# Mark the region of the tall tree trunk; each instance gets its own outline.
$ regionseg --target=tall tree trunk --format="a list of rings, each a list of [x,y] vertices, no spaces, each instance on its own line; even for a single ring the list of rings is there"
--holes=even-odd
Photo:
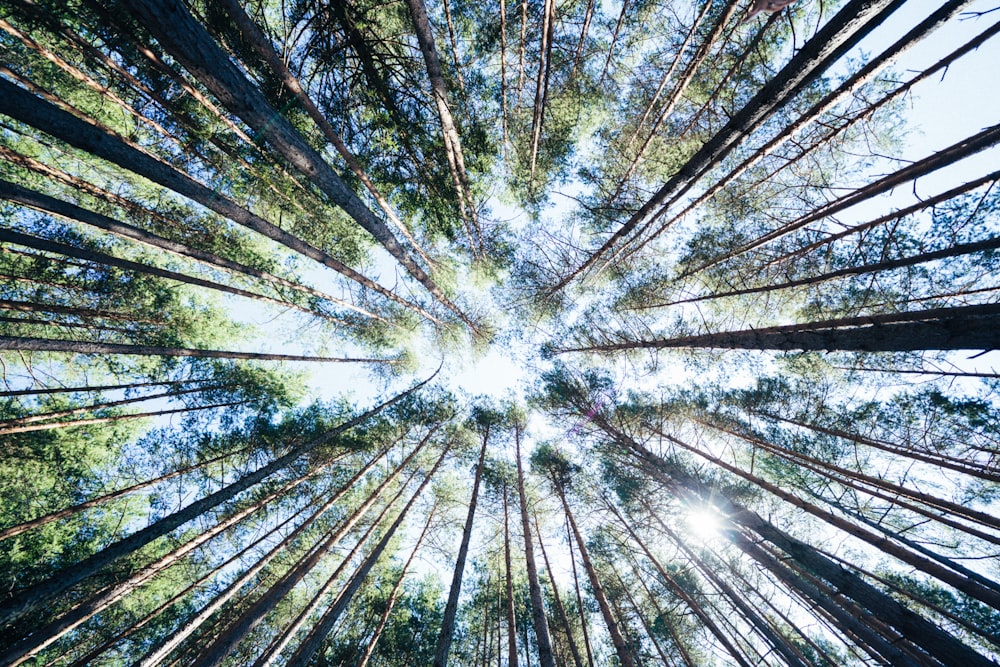
[[[247,14],[242,5],[236,0],[217,0],[225,9],[243,36],[279,77],[284,85],[296,98],[351,170],[365,186],[389,219],[407,239],[429,268],[433,268],[433,265],[392,207],[368,176],[357,159],[351,152],[328,120],[301,86],[271,42],[256,24]]]
[[[161,572],[176,564],[195,549],[263,508],[269,503],[306,481],[315,472],[308,472],[290,481],[277,490],[221,521],[211,528],[202,532],[192,539],[122,581],[110,585],[89,599],[73,607],[67,612],[41,627],[34,628],[29,636],[9,647],[0,657],[0,664],[15,666],[32,657],[68,633],[152,579]]]
[[[685,336],[655,340],[646,340],[557,349],[557,353],[574,352],[609,352],[636,349],[697,348],[774,350],[856,351],[987,350],[1000,348],[1000,304],[971,305],[838,319],[764,328]]]
[[[277,286],[284,287],[329,301],[339,306],[382,321],[386,320],[347,301],[241,263],[233,261],[212,253],[156,235],[134,226],[121,223],[109,217],[0,179],[0,197],[45,212],[93,226],[122,238],[133,240],[145,245],[198,261],[203,264],[259,279]],[[286,307],[294,308],[318,317],[330,318],[321,312],[283,300],[243,291],[242,296],[260,299]]]
[[[558,485],[555,490],[561,502],[581,557],[582,563],[590,581],[592,588],[622,667],[636,667],[631,655],[612,612],[599,577],[594,567],[582,536],[579,530],[566,498],[564,490]]]
[[[283,628],[281,632],[254,663],[254,667],[270,667],[276,663],[281,653],[288,645],[314,612],[319,608],[323,601],[371,537],[405,491],[409,484],[416,475],[415,471],[401,483],[398,491],[387,501],[379,514],[371,522],[323,585],[318,588],[307,603],[290,623]],[[320,548],[320,558],[325,557],[337,543],[328,540]],[[346,536],[346,531],[342,529],[337,531],[340,539]],[[317,566],[320,560],[315,560],[313,567]],[[362,517],[357,512],[355,516]],[[302,579],[298,578],[296,584]]]
[[[65,567],[53,573],[49,578],[21,590],[0,605],[0,626],[13,622],[28,612],[51,601],[57,596],[124,556],[128,555],[178,527],[233,498],[240,493],[287,467],[314,449],[333,440],[336,436],[366,421],[372,416],[403,399],[423,386],[427,380],[387,401],[349,420],[309,442],[300,446],[223,488],[167,516],[73,565]]]
[[[288,667],[304,667],[316,652],[333,628],[349,602],[360,588],[368,574],[379,559],[395,533],[426,486],[434,477],[449,451],[446,445],[442,453],[408,502],[373,550],[358,569],[351,581],[289,659],[287,663]]]
[[[270,143],[279,154],[314,183],[329,199],[343,210],[383,246],[410,275],[424,286],[433,297],[453,312],[475,331],[475,326],[459,308],[455,306],[401,245],[384,222],[377,218],[285,118],[270,105],[261,92],[252,85],[202,26],[179,0],[165,0],[155,3],[150,0],[123,0],[125,5],[155,37],[162,47],[233,112]]]
[[[503,487],[504,531],[504,547],[506,595],[506,613],[508,648],[508,667],[518,667],[518,656],[516,634],[516,624],[512,570],[509,521],[509,507],[507,495],[507,485],[505,479]]]
[[[138,262],[118,258],[106,253],[73,246],[10,230],[0,229],[0,241],[12,243],[46,252],[56,253],[103,265],[167,279],[264,302],[278,305],[284,308],[291,308],[303,311],[318,317],[324,317],[322,314],[295,304],[213,281],[204,279]],[[0,180],[0,197],[4,197],[2,185],[4,182]]]
[[[61,421],[46,423],[35,423],[18,426],[12,426],[0,429],[0,435],[6,435],[76,427],[102,423],[106,423],[161,416],[230,407],[241,405],[242,401],[231,402],[164,410],[100,417],[84,418],[66,421]]]
[[[694,501],[714,504],[729,521],[754,533],[781,550],[813,575],[824,579],[865,610],[877,610],[880,618],[893,627],[909,641],[947,665],[989,665],[989,661],[957,639],[853,574],[845,570],[810,545],[788,535],[754,512],[730,499],[720,491],[707,485],[678,467],[657,456],[622,432],[612,427],[603,417],[595,416],[594,422],[619,444],[653,466],[658,478],[681,497]],[[815,513],[817,509],[800,501],[799,507]],[[767,484],[769,492],[782,494],[781,490]],[[726,531],[726,536],[736,540],[736,531]],[[850,533],[856,535],[860,530],[855,527]],[[879,539],[874,545],[880,546],[884,540]],[[671,442],[679,443],[678,439],[670,437]],[[767,483],[760,479],[762,487]]]
[[[453,576],[436,645],[433,667],[447,667],[449,651],[453,638],[454,628],[466,560],[468,553],[473,527],[489,434],[488,429],[483,437],[483,441],[475,471],[472,492],[454,569]]]
[[[576,602],[581,624],[581,629],[588,660],[588,667],[594,667],[595,663],[593,652],[589,636],[588,622],[582,596],[581,591],[573,545],[573,535],[567,518],[566,523],[567,544],[569,551],[569,558],[573,577]]]
[[[533,517],[534,521],[535,531],[552,590],[553,596],[560,619],[566,632],[567,642],[576,667],[583,667],[583,661],[573,636],[570,622],[561,599],[554,575],[542,540],[542,537],[536,513]]]
[[[444,143],[459,201],[459,208],[472,226],[469,230],[470,247],[475,254],[482,241],[475,204],[469,183],[460,137],[448,104],[448,93],[435,43],[433,32],[423,0],[406,0],[417,39],[431,85],[432,96],[440,118]]]
[[[555,667],[546,614],[544,607],[532,542],[524,480],[523,466],[521,460],[520,441],[521,433],[519,425],[515,425],[514,429],[518,495],[524,543],[526,567],[528,576],[529,588],[532,610],[532,619],[536,637],[540,667]]]
[[[121,355],[210,358],[276,361],[339,362],[344,363],[394,363],[391,359],[342,358],[227,351],[125,344],[70,340],[64,340],[8,336],[0,336],[0,350],[12,350],[66,352],[75,354],[98,355],[116,354]]]
[[[0,112],[53,136],[79,149],[118,165],[192,200],[228,219],[263,235],[327,267],[432,321],[437,321],[431,314],[347,266],[328,254],[245,209],[223,195],[119,137],[93,121],[85,121],[42,100],[5,79],[0,78]]]

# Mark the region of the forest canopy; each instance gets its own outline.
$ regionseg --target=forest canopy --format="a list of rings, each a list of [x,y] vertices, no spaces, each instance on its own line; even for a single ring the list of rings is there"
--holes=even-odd
[[[0,0],[0,665],[593,666],[981,666],[1000,662],[1000,254],[998,8],[982,0],[616,0],[397,0]]]

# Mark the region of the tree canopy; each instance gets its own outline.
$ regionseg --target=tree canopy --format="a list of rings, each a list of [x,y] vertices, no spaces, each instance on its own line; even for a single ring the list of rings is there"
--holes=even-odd
[[[0,0],[0,665],[242,665],[684,667],[735,665],[985,667],[1000,662],[1000,303],[997,80],[997,13],[986,2],[637,0],[348,1],[194,0]]]

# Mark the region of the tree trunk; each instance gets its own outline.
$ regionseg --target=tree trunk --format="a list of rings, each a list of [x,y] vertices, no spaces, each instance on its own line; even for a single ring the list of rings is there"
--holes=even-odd
[[[454,628],[465,565],[471,538],[488,439],[489,431],[483,436],[483,442],[475,472],[472,491],[461,541],[457,556],[451,585],[435,650],[433,667],[447,667],[449,651],[453,638]]]
[[[433,478],[449,451],[447,445],[438,459],[409,501],[355,574],[351,581],[296,650],[286,663],[288,667],[304,667],[312,657],[333,628],[349,602],[360,588],[368,574],[379,559],[395,533],[426,486]]]
[[[399,490],[387,501],[379,514],[371,522],[367,528],[351,549],[341,560],[339,564],[323,585],[316,590],[309,601],[289,624],[285,626],[281,632],[253,664],[254,667],[271,667],[278,659],[281,653],[288,645],[310,617],[320,606],[323,600],[331,590],[396,503],[402,496],[406,488],[416,474],[415,470],[400,486]],[[318,550],[318,557],[307,570],[303,571],[302,577],[296,577],[295,584],[299,583],[339,542],[345,536],[348,530],[340,529],[336,541],[327,540]],[[363,515],[354,513],[359,519]]]
[[[583,662],[571,630],[571,625],[560,596],[553,573],[542,539],[537,517],[537,513],[533,516],[535,529],[540,549],[552,589],[553,596],[558,613],[566,633],[567,641],[574,663],[576,667],[583,667]]]
[[[695,501],[714,504],[728,520],[753,532],[783,551],[808,571],[827,581],[866,610],[877,610],[880,618],[900,632],[908,641],[924,650],[946,665],[990,665],[989,661],[954,637],[856,576],[840,567],[809,545],[788,535],[752,511],[731,500],[722,493],[654,454],[598,417],[593,420],[617,442],[656,467],[658,478],[681,495]],[[790,495],[759,479],[759,485],[783,498]],[[799,500],[798,506],[814,514],[821,510]],[[960,589],[976,590],[981,597],[993,598],[992,593],[988,596],[977,587],[966,585]],[[718,460],[717,464],[737,474],[741,472]],[[852,525],[853,530],[843,528],[853,535],[859,535],[860,529]],[[876,538],[875,546],[885,549],[884,540]],[[682,444],[675,438],[666,435],[671,442]],[[735,531],[729,530],[726,537],[732,537]],[[833,523],[839,527],[847,522]]]
[[[227,501],[275,473],[287,467],[312,450],[331,441],[336,436],[366,421],[375,414],[408,396],[424,385],[425,381],[338,426],[308,443],[300,446],[225,487],[167,516],[73,565],[62,568],[43,581],[20,590],[14,596],[0,604],[0,626],[13,622],[28,612],[51,601],[57,596],[124,556],[128,555],[178,527]]]
[[[591,561],[590,556],[562,488],[557,486],[556,491],[559,497],[580,553],[584,568],[591,583],[592,588],[622,667],[636,667],[610,608],[609,603],[596,571]]]
[[[522,528],[524,540],[525,558],[529,584],[529,591],[532,609],[532,620],[536,638],[540,667],[555,667],[550,636],[542,596],[532,542],[524,480],[520,449],[520,426],[514,425],[517,484]]]
[[[588,630],[588,623],[582,597],[573,546],[573,535],[567,518],[566,524],[567,542],[569,553],[569,557],[574,583],[575,596],[577,602],[585,648],[588,660],[588,667],[594,667],[595,663]]]
[[[167,347],[69,340],[63,340],[23,337],[0,336],[0,350],[12,350],[65,352],[77,354],[98,355],[116,354],[142,356],[186,357],[259,360],[266,361],[299,361],[355,363],[394,363],[389,359],[342,358],[227,351]]]
[[[145,245],[198,261],[203,264],[252,277],[329,301],[343,307],[382,321],[386,320],[349,302],[235,261],[156,235],[134,226],[125,224],[73,204],[22,187],[0,179],[0,198],[16,202],[43,212],[54,214],[69,220],[78,221],[106,231],[119,237],[136,241]],[[284,300],[240,290],[241,295],[263,300],[285,307],[294,308],[318,317],[330,318],[322,313]]]
[[[507,496],[507,485],[505,479],[503,487],[504,531],[504,549],[506,584],[506,612],[508,647],[508,667],[518,667],[518,656],[516,636],[516,624],[512,570],[509,522],[509,508]]]
[[[270,143],[279,154],[314,183],[329,199],[343,210],[384,247],[408,273],[425,287],[433,297],[457,315],[475,331],[474,326],[464,313],[448,299],[432,280],[399,243],[388,227],[373,214],[283,116],[273,109],[259,90],[253,87],[202,26],[179,0],[166,0],[156,3],[146,0],[124,0],[125,5],[155,37],[162,47],[233,112]]]
[[[645,340],[570,348],[557,349],[556,353],[575,352],[609,352],[635,349],[698,348],[770,350],[859,351],[987,350],[1000,348],[1000,307],[996,303],[971,306],[942,308],[829,320],[755,329],[714,333],[655,340]]]

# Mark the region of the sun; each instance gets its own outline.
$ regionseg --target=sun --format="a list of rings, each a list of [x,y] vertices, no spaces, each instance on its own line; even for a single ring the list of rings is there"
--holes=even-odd
[[[720,537],[723,526],[723,518],[716,508],[701,506],[690,508],[687,512],[683,520],[689,534],[699,542],[708,542]]]

